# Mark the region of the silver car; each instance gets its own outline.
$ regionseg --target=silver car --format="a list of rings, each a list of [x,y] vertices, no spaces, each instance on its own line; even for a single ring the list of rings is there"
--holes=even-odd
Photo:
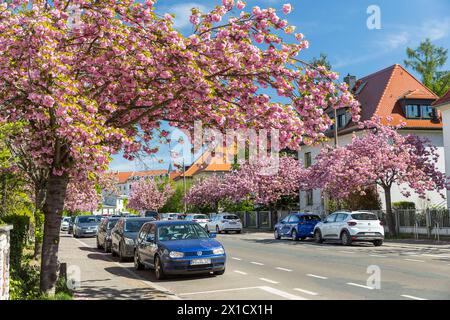
[[[100,224],[101,220],[101,216],[89,215],[91,216],[85,216],[81,215],[83,216],[77,216],[75,219],[73,227],[73,235],[75,238],[82,237],[95,237],[97,233],[98,225]]]

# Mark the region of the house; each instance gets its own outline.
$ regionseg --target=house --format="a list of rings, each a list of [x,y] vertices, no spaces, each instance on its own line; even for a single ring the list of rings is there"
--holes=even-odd
[[[450,89],[444,96],[434,102],[433,105],[437,110],[439,110],[442,116],[443,128],[443,138],[445,158],[445,172],[450,176]],[[447,189],[447,208],[450,208],[450,191]]]
[[[104,191],[102,195],[103,199],[102,208],[98,210],[98,214],[113,214],[118,213],[125,210],[126,202],[130,193],[132,187],[132,183],[138,180],[143,178],[160,179],[167,178],[172,179],[180,173],[174,172],[170,172],[167,170],[149,170],[145,171],[114,172],[117,180],[116,188],[117,192],[115,193],[109,193]]]
[[[407,134],[413,134],[428,138],[434,146],[436,146],[440,155],[438,166],[439,170],[445,171],[443,132],[442,122],[439,114],[431,104],[439,98],[405,69],[400,65],[396,64],[362,78],[357,81],[355,77],[348,75],[345,80],[361,105],[361,121],[369,120],[374,114],[383,117],[392,116],[392,124],[407,123],[401,132]],[[361,134],[360,129],[352,121],[348,110],[342,109],[336,112],[337,119],[332,127],[328,130],[327,134],[330,139],[325,143],[343,145],[348,144],[351,140],[353,134]],[[417,208],[426,208],[432,206],[445,206],[446,201],[442,199],[438,192],[431,192],[427,194],[429,201],[420,198],[413,191],[411,197],[405,198],[399,191],[407,187],[403,185],[392,186],[392,201],[410,201],[415,202]],[[312,190],[300,193],[299,201],[301,209],[321,212],[325,212],[325,203],[321,190]],[[324,143],[313,146],[303,146],[299,153],[299,157],[307,167],[311,165]],[[378,189],[383,208],[385,208],[383,189]],[[334,110],[329,110],[329,117],[334,118]],[[333,139],[337,130],[337,142]]]

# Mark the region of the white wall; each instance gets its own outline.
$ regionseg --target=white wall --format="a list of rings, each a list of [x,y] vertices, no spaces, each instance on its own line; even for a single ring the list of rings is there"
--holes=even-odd
[[[447,175],[450,175],[450,104],[448,104],[438,108],[441,112],[443,121],[443,135],[444,151],[446,156],[445,159],[445,171]],[[450,210],[450,190],[447,190],[447,206]]]
[[[435,191],[427,193],[427,197],[431,200],[427,201],[419,198],[419,196],[411,189],[405,185],[393,185],[391,192],[392,202],[403,201],[408,201],[415,202],[417,209],[424,209],[430,206],[437,205],[445,206],[446,199],[443,199],[439,193]],[[445,161],[443,136],[442,131],[430,130],[431,131],[421,130],[403,130],[402,133],[407,134],[415,134],[419,136],[428,138],[435,147],[436,145],[438,154],[440,155],[437,166],[441,172],[445,172]],[[305,192],[300,192],[300,209],[303,210],[317,211],[324,212],[323,202],[320,190],[313,190],[313,206],[306,206],[306,196]],[[299,152],[299,158],[304,164],[305,153],[311,152],[313,164],[315,158],[319,153],[324,144],[316,146],[304,146]],[[340,137],[339,136],[338,145],[343,146],[351,142],[352,138],[352,134],[348,134]],[[385,209],[384,192],[380,187],[379,189],[379,193],[382,204],[382,208]],[[411,196],[407,198],[402,195],[400,191],[405,189],[411,192]],[[330,139],[326,144],[334,145],[334,139]],[[450,168],[450,159],[447,159],[448,168]],[[450,123],[450,110],[448,116],[449,118],[447,123]],[[450,131],[450,128],[444,126],[445,130]],[[361,135],[361,131],[355,133]],[[448,136],[449,142],[450,144],[450,137]]]

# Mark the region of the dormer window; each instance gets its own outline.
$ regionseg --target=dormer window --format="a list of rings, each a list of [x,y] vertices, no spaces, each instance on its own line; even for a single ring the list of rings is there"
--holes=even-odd
[[[435,114],[434,108],[428,104],[407,104],[405,107],[405,114],[406,118],[411,119],[432,119],[434,116],[434,112]]]

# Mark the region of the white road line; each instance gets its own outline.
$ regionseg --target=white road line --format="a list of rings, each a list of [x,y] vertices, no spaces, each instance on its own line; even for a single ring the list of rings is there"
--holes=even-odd
[[[261,266],[265,264],[258,262],[256,262],[253,261],[249,263],[256,265],[260,265]]]
[[[247,275],[247,273],[246,272],[238,271],[240,270],[236,270],[233,272],[243,275]]]
[[[407,261],[418,262],[426,262],[423,260],[409,259],[403,259]]]
[[[350,285],[355,286],[371,290],[375,288],[371,287],[355,283],[350,282],[346,284]]]
[[[308,300],[308,299],[303,297],[291,294],[271,287],[264,286],[258,288],[261,289],[265,291],[282,297],[291,300]]]
[[[222,289],[217,290],[205,291],[195,292],[183,293],[177,294],[180,296],[192,295],[201,294],[215,293],[224,292],[236,291],[247,290],[257,289],[261,287],[243,287],[241,288]]]
[[[312,274],[306,274],[307,276],[321,279],[328,279],[328,277],[321,276]]]
[[[277,271],[278,270],[289,272],[292,272],[292,270],[290,269],[280,267],[276,267]]]
[[[307,294],[316,296],[317,294],[318,296],[318,293],[310,291],[303,289],[298,288],[294,288],[293,290],[301,292]]]
[[[274,284],[278,284],[279,282],[264,278],[259,278],[260,280],[270,283]]]
[[[369,255],[369,256],[376,257],[384,258],[388,256],[381,255],[371,254],[369,254]]]
[[[356,252],[346,251],[341,250],[338,252],[345,253],[353,254]]]
[[[413,296],[409,295],[400,295],[403,297],[412,299],[417,300],[426,300],[428,299]]]
[[[235,257],[231,257],[231,259],[240,261],[243,259]]]
[[[177,295],[171,292],[171,291],[164,287],[154,283],[146,280],[138,274],[130,270],[124,265],[119,262],[114,261],[109,255],[104,254],[105,258],[107,258],[109,261],[113,262],[120,267],[122,267],[126,272],[134,277],[138,278],[140,281],[149,286],[159,291],[163,292],[167,294],[169,298],[176,300],[181,300],[181,298]],[[95,248],[78,239],[74,238],[74,239],[85,247],[91,248]]]

